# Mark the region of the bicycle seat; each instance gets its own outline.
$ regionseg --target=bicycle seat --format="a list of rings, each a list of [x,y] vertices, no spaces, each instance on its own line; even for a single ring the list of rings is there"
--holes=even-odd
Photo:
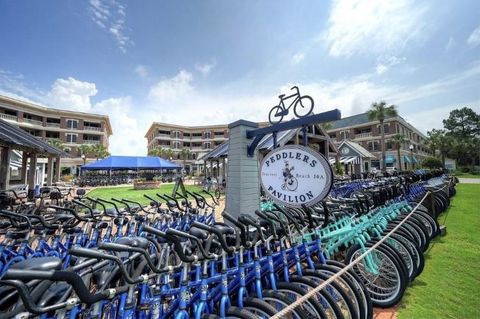
[[[200,239],[200,240],[204,240],[208,238],[208,233],[205,231],[201,229],[197,228],[194,226],[190,228],[189,233],[189,234],[194,236]]]
[[[230,235],[235,233],[234,229],[233,229],[229,226],[223,223],[219,223],[217,222],[212,225],[215,229],[217,229],[224,235]]]
[[[281,100],[285,95],[286,94],[282,94],[278,96]]]
[[[141,237],[123,237],[116,240],[116,243],[126,245],[132,247],[138,247],[144,249],[148,248],[149,242],[147,239]]]
[[[48,270],[60,270],[62,264],[62,260],[57,257],[39,257],[37,258],[32,258],[24,260],[20,262],[16,263],[10,267],[10,269],[23,270],[43,270],[47,271]]]

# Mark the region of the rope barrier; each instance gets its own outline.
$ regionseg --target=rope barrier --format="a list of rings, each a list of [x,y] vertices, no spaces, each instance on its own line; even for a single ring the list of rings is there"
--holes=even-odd
[[[376,243],[361,255],[352,262],[342,269],[337,273],[325,281],[317,287],[311,290],[305,295],[301,297],[291,304],[283,309],[273,316],[272,315],[271,319],[280,319],[281,317],[286,315],[324,288],[329,284],[344,274],[360,261],[365,258],[368,254],[379,246],[396,231],[403,225],[406,221],[418,208],[423,202],[432,192],[428,191],[421,200],[407,216],[396,226],[386,235],[384,236]]]

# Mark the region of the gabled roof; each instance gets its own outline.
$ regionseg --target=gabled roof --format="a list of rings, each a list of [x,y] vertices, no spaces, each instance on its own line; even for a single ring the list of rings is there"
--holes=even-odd
[[[212,160],[217,159],[228,156],[228,141],[226,141],[214,149],[200,158],[198,160]],[[277,133],[277,144],[282,146],[288,143],[301,129],[301,128],[294,129],[283,131]],[[274,145],[273,138],[273,134],[268,134],[262,138],[258,145],[258,150],[272,150]],[[337,148],[321,125],[315,124],[315,129],[321,132],[328,139],[331,152],[337,152]]]
[[[357,143],[347,140],[343,140],[338,147],[339,150],[342,146],[346,145],[351,148],[354,152],[358,153],[359,155],[360,156],[364,158],[376,158],[376,156],[375,156],[363,147]]]
[[[18,127],[7,122],[3,120],[0,120],[0,143],[11,147],[16,149],[34,152],[41,155],[50,155],[64,157],[69,157],[69,155],[63,151],[58,149],[43,141],[33,136],[27,132]]]

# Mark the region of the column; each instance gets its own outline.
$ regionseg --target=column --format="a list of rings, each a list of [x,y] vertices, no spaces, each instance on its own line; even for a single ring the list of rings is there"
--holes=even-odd
[[[30,157],[30,163],[28,173],[28,184],[29,194],[31,190],[34,190],[35,186],[36,165],[37,163],[37,154],[33,153],[32,153]]]
[[[54,158],[50,156],[49,158],[48,156],[48,165],[47,180],[46,182],[48,186],[51,185],[52,185],[54,169]]]
[[[10,167],[11,151],[11,147],[2,147],[0,151],[1,152],[0,159],[0,189],[8,189],[9,187],[10,173]]]
[[[53,183],[54,181],[54,183],[59,181],[60,179],[60,157],[57,157],[55,161],[55,173]]]
[[[29,154],[27,152],[23,151],[22,154],[22,160],[21,179],[21,183],[23,184],[27,184],[27,170]]]
[[[226,177],[225,174],[226,170],[227,170],[225,157],[222,157],[222,181],[224,181]]]
[[[220,162],[217,158],[216,165],[217,163],[217,169],[216,173],[217,173],[216,175],[217,181],[221,175],[220,172]]]
[[[39,185],[42,187],[44,183],[45,179],[45,175],[46,163],[42,163],[41,170]]]
[[[246,131],[258,128],[258,124],[244,120],[240,120],[233,123],[229,124],[230,133],[228,155],[228,174],[226,194],[226,211],[236,217],[244,213],[254,216],[254,211],[259,209],[260,205],[260,192],[258,150],[255,151],[254,156],[250,157],[247,156],[247,145],[252,142],[246,138]]]

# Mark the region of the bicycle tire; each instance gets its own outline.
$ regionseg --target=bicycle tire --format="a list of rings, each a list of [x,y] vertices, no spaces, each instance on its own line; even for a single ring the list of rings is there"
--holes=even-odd
[[[341,276],[345,276],[345,279],[349,279],[353,285],[354,289],[358,294],[357,300],[359,303],[363,316],[359,317],[362,319],[373,318],[373,305],[367,290],[365,286],[359,277],[355,273],[352,269],[350,269]],[[319,265],[322,266],[331,267],[335,273],[341,270],[347,266],[345,264],[335,260],[327,260],[325,265]]]
[[[269,112],[269,121],[272,125],[280,123],[283,119],[284,115],[276,116],[274,115],[279,112],[277,111],[273,111],[279,109],[282,113],[283,111],[282,107],[279,106],[281,105],[276,105],[278,106],[274,106]],[[275,120],[278,119],[279,117],[279,120]]]
[[[230,318],[249,319],[258,319],[258,317],[249,311],[245,309],[241,309],[237,307],[233,306],[230,306],[226,312],[226,318]]]
[[[346,291],[346,289],[350,290],[349,286],[345,287],[342,287],[338,280],[333,280],[330,284],[340,295],[343,300],[343,305],[340,306],[341,310],[345,308],[345,305],[348,310],[349,318],[359,318],[360,314],[358,308],[353,304],[357,304],[357,302],[355,294],[349,295]],[[322,281],[322,282],[328,280],[330,276],[322,273],[316,270],[308,270],[303,270],[302,275],[308,278],[312,278],[314,280],[318,279]]]
[[[262,300],[257,298],[252,297],[248,297],[243,300],[243,304],[244,308],[255,314],[259,311],[264,313],[270,317],[270,316],[274,316],[277,312],[277,310],[265,301]]]
[[[271,301],[272,302],[277,304],[284,305],[282,309],[290,304],[296,300],[289,299],[287,295],[282,293],[278,291],[270,290],[263,290],[262,293],[263,300],[270,304]],[[291,312],[294,316],[294,318],[302,319],[308,317],[308,313],[301,307],[296,307],[298,308],[294,308]],[[270,305],[276,309],[275,305]]]
[[[323,304],[320,298],[323,298],[323,300],[331,310],[330,315],[326,312],[328,317],[331,318],[331,315],[334,315],[338,319],[344,319],[344,316],[340,308],[334,299],[330,294],[330,293],[325,290],[320,290],[317,294],[317,298],[322,306],[323,308]],[[304,287],[305,286],[309,287],[310,289],[314,289],[319,285],[311,279],[295,275],[290,277],[290,281],[293,283],[296,283]],[[324,306],[324,310],[326,310],[325,308]]]
[[[306,95],[302,96],[296,101],[296,102],[293,110],[296,117],[297,115],[297,118],[301,118],[309,115],[313,109],[314,105],[314,101],[310,96]],[[303,111],[302,114],[297,108],[300,103],[301,107],[306,109],[309,110],[302,115]],[[303,99],[305,101],[303,102],[310,101],[307,103],[310,103],[309,106],[304,106],[302,102]]]
[[[309,308],[305,307],[305,308],[311,318],[319,318],[326,319],[327,317],[321,305],[318,300],[314,297],[309,297],[305,303]],[[306,289],[297,284],[289,282],[277,282],[277,290],[281,292],[290,293],[296,295],[300,298],[306,295],[308,292]]]
[[[377,307],[386,308],[390,307],[398,303],[402,298],[406,288],[407,284],[408,278],[404,272],[399,264],[397,259],[387,250],[379,246],[375,251],[380,254],[385,258],[388,259],[390,264],[394,267],[396,276],[398,279],[398,288],[395,289],[392,296],[386,299],[381,299],[377,298],[377,293],[370,289],[370,284],[366,281],[367,279],[358,268],[358,264],[354,265],[353,268],[355,272],[360,279],[365,279],[364,283],[372,301],[372,305]],[[363,251],[359,243],[349,248],[345,257],[345,261],[349,263],[356,258],[356,252],[359,251],[359,256]]]

